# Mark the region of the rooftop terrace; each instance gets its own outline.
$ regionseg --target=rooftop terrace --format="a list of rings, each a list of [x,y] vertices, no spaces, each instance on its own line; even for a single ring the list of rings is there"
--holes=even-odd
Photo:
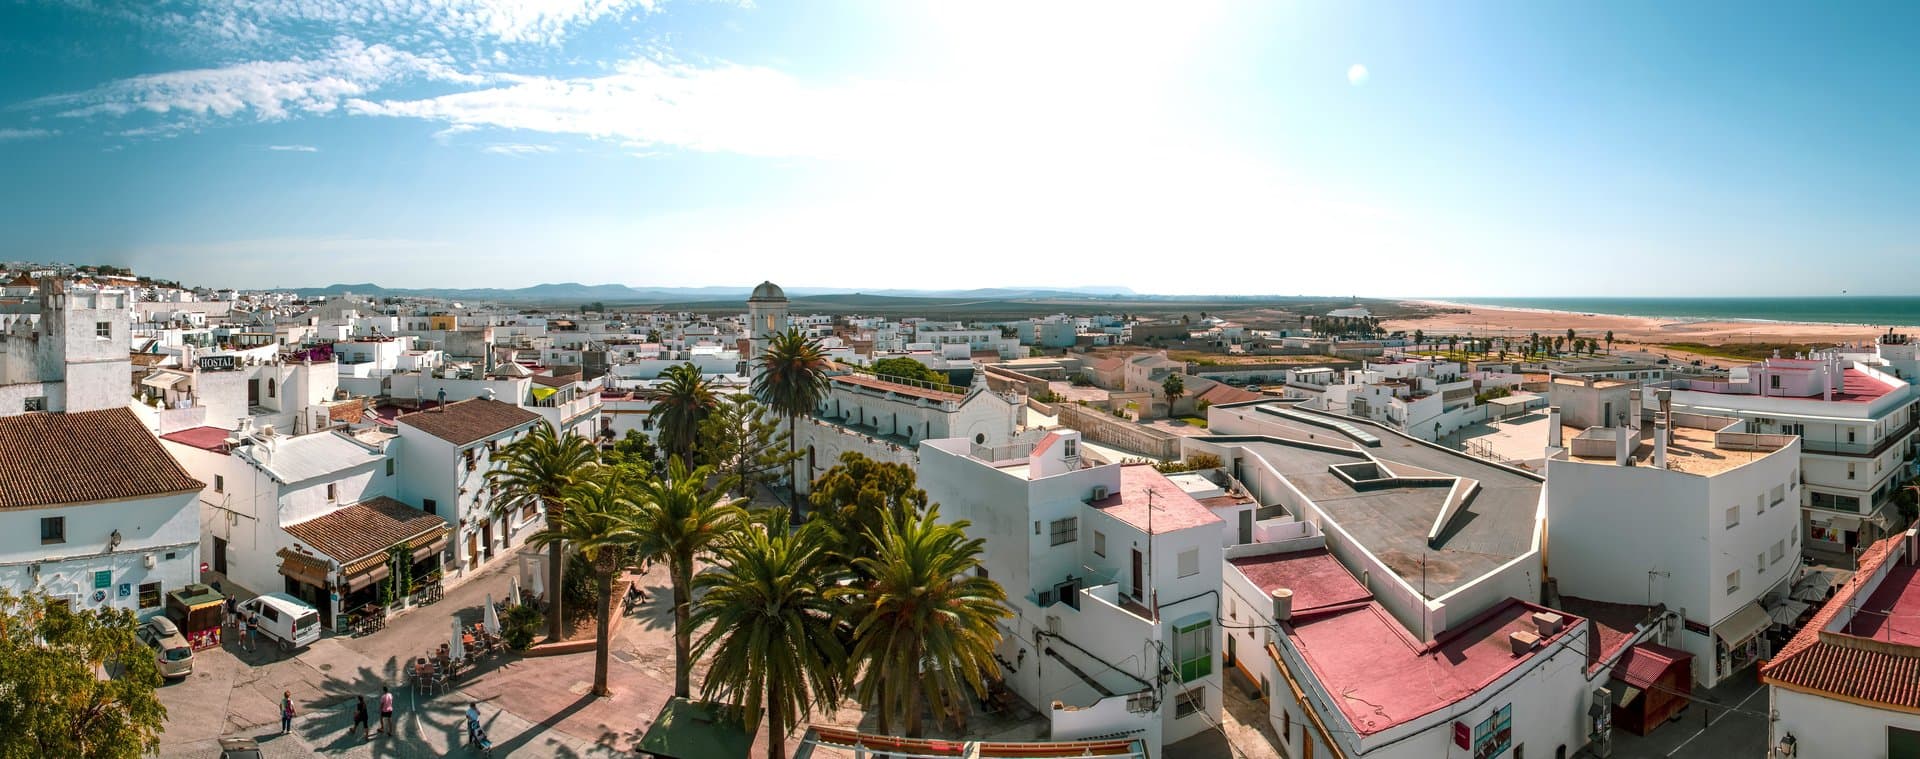
[[[1687,424],[1672,426],[1666,457],[1666,469],[1703,476],[1714,476],[1760,459],[1790,443],[1791,436],[1753,434],[1735,431],[1723,432]],[[1581,430],[1571,427],[1564,428],[1563,436],[1570,444],[1570,459],[1585,463],[1613,465],[1617,462],[1612,435],[1622,433],[1636,436],[1630,441],[1629,464],[1636,466],[1653,466],[1655,454],[1654,425],[1644,425],[1638,431],[1627,428],[1596,428]],[[1730,426],[1737,423],[1731,419],[1720,419]]]

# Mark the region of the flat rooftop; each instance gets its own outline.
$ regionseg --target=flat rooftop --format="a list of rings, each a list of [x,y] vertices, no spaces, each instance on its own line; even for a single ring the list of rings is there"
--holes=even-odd
[[[1222,522],[1217,516],[1149,464],[1121,464],[1121,488],[1100,501],[1089,502],[1090,506],[1150,534],[1165,533]]]
[[[1861,637],[1913,646],[1920,646],[1920,595],[1920,582],[1915,582],[1920,568],[1903,563],[1891,568],[1875,590],[1856,612],[1844,632]]]
[[[1338,419],[1378,436],[1380,447],[1332,452],[1280,440],[1237,443],[1272,466],[1278,473],[1415,589],[1424,587],[1428,598],[1439,597],[1532,550],[1543,481],[1462,453],[1435,448],[1378,425],[1342,418]],[[1398,477],[1475,479],[1480,486],[1430,546],[1427,536],[1444,505],[1450,489],[1440,484],[1424,486],[1401,485],[1358,489],[1328,470],[1332,465],[1374,461]],[[1336,431],[1281,417],[1265,416],[1260,421],[1289,428],[1289,434],[1313,444],[1335,444],[1345,439]]]
[[[1254,585],[1266,593],[1283,588],[1293,591],[1292,608],[1294,614],[1303,614],[1332,607],[1368,601],[1373,597],[1330,552],[1322,548],[1305,551],[1269,554],[1230,559],[1229,563],[1239,571]]]
[[[1553,651],[1560,640],[1586,623],[1582,618],[1509,598],[1467,623],[1441,634],[1432,644],[1422,645],[1377,602],[1303,618],[1297,612],[1287,632],[1318,680],[1359,735],[1371,735],[1444,708],[1471,697],[1537,655]],[[1538,612],[1555,612],[1566,618],[1562,629],[1523,654],[1513,654],[1508,636],[1513,632],[1536,632],[1531,615]]]
[[[1842,382],[1832,395],[1831,402],[1843,402],[1864,403],[1874,401],[1898,388],[1857,369],[1847,368],[1842,371]],[[1733,390],[1725,383],[1711,381],[1677,380],[1674,386],[1675,390],[1721,395],[1740,395],[1757,396],[1756,393]],[[1812,371],[1812,366],[1795,366],[1791,360],[1774,360],[1768,363],[1768,370],[1778,372]],[[1770,390],[1765,397],[1798,400],[1826,401],[1821,392],[1809,395],[1787,395],[1778,390]]]
[[[1715,431],[1692,427],[1674,426],[1668,447],[1667,469],[1703,476],[1713,476],[1739,467],[1764,457],[1778,448],[1764,450],[1722,449],[1715,445]],[[1633,466],[1652,466],[1654,452],[1654,427],[1648,423],[1639,430],[1629,456]],[[1605,456],[1574,456],[1570,448],[1569,459],[1585,463],[1613,465],[1617,461],[1611,453]],[[1566,427],[1563,432],[1563,441],[1570,442],[1584,430]],[[1631,435],[1636,431],[1625,429]]]

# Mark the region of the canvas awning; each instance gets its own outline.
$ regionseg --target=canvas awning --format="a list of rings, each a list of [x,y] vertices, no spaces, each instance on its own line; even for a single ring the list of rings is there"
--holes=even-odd
[[[277,554],[281,561],[279,573],[298,582],[319,588],[325,588],[328,584],[327,579],[331,571],[331,564],[324,558],[299,553],[283,547]]]
[[[450,531],[442,527],[437,533],[412,539],[416,547],[412,555],[412,561],[417,563],[445,549],[450,540]]]
[[[1772,622],[1771,617],[1759,604],[1750,602],[1720,622],[1714,629],[1715,636],[1730,649],[1740,645],[1766,629]]]
[[[1829,529],[1840,531],[1858,531],[1861,525],[1861,520],[1855,517],[1837,516],[1825,517],[1824,523],[1819,515],[1812,518],[1814,524],[1823,526]]]
[[[159,390],[178,389],[181,383],[190,378],[181,374],[170,372],[157,372],[142,379],[140,385]]]
[[[558,388],[540,386],[532,388],[530,392],[535,400],[544,400],[554,395],[558,392]]]
[[[390,564],[380,563],[365,571],[354,575],[346,577],[347,591],[352,592],[366,588],[387,578],[391,573]]]

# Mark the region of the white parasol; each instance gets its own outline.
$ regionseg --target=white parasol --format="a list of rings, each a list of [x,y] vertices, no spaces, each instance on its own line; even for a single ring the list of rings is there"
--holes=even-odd
[[[490,635],[499,635],[501,631],[501,625],[490,592],[486,598],[486,603],[483,613],[483,628]]]
[[[459,621],[457,617],[451,619],[452,629],[452,635],[449,647],[449,657],[456,661],[464,659],[465,654],[462,629]]]
[[[510,588],[508,598],[510,606],[519,606],[524,605],[522,600],[519,580],[517,575],[510,577]]]

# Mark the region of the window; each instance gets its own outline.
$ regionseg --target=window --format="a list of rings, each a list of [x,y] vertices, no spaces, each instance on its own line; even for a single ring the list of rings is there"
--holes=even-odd
[[[1856,430],[1850,428],[1847,432],[1847,442],[1852,443],[1856,441]]]
[[[1772,546],[1770,554],[1772,562],[1779,562],[1784,556],[1785,539],[1775,542]]]
[[[1178,554],[1178,577],[1186,577],[1199,573],[1199,563],[1198,548],[1183,551]]]
[[[110,322],[96,322],[96,336],[100,339],[110,339],[112,336],[112,326]]]
[[[1064,519],[1054,520],[1050,523],[1051,545],[1056,546],[1077,541],[1077,517],[1070,517]]]
[[[1176,699],[1176,717],[1185,717],[1205,709],[1204,686],[1182,692]]]
[[[1103,532],[1097,530],[1093,532],[1093,551],[1094,555],[1105,558],[1106,554],[1105,550],[1106,546],[1106,537]]]
[[[144,609],[159,607],[162,602],[161,582],[142,583],[139,587],[139,592],[138,596],[139,608]]]
[[[396,469],[396,460],[391,458],[390,458],[385,461],[386,476],[394,476]]]
[[[1767,562],[1765,552],[1756,553],[1756,560],[1757,572],[1763,575],[1766,570]]]
[[[277,384],[275,378],[268,378],[267,383],[267,396],[271,398],[276,396],[276,392]]]
[[[65,543],[64,517],[46,517],[41,519],[41,541],[43,545]]]
[[[224,493],[224,476],[216,474],[214,478],[214,490],[218,493]]]
[[[1770,389],[1779,389],[1781,386],[1780,377],[1777,375],[1769,375],[1769,381]]]
[[[1063,442],[1063,452],[1065,457],[1070,459],[1077,457],[1077,448],[1075,440],[1069,439]]]
[[[47,410],[47,405],[45,396],[28,396],[23,401],[23,412],[38,412]]]
[[[1174,633],[1174,654],[1183,682],[1191,681],[1210,674],[1211,670],[1213,634],[1211,619],[1202,619],[1185,626],[1176,626]]]
[[[1731,594],[1735,592],[1739,589],[1740,575],[1739,571],[1735,570],[1727,575],[1727,594]]]
[[[326,485],[326,501],[333,502],[337,500],[337,484],[331,483]]]
[[[1738,525],[1740,510],[1737,506],[1726,508],[1725,520],[1726,518],[1726,527],[1730,529]]]
[[[1785,498],[1786,485],[1777,485],[1772,488],[1770,493],[1771,505],[1778,506]]]
[[[1756,497],[1756,514],[1763,514],[1766,507],[1765,498],[1764,494],[1758,494]]]
[[[1291,741],[1291,711],[1283,708],[1283,725],[1282,736],[1283,744]]]
[[[423,510],[429,514],[437,514],[437,504],[435,499],[423,499]]]
[[[1235,598],[1229,596],[1228,601],[1229,620],[1237,620],[1237,604]]]
[[[989,569],[984,565],[976,565],[976,576],[982,579],[990,579]]]
[[[1856,464],[1850,462],[1847,466],[1847,480],[1853,480],[1856,478]]]

